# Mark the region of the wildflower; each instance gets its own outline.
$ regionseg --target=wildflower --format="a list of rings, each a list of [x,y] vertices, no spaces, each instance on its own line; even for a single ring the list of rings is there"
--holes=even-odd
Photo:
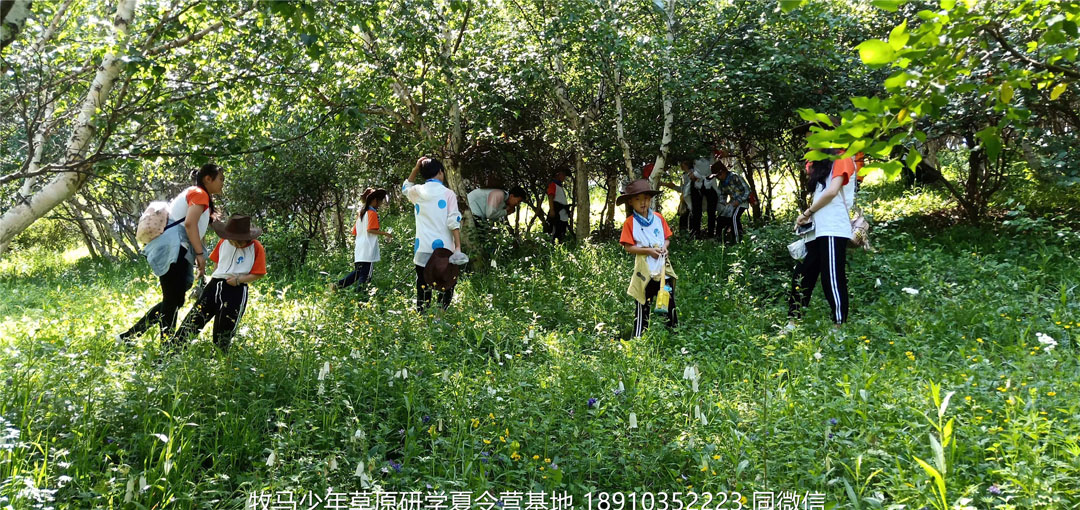
[[[551,463],[551,459],[549,458],[545,458],[544,461],[546,463]]]
[[[539,460],[539,455],[535,455],[531,458],[535,461],[535,460]]]
[[[431,419],[432,418],[428,415],[424,415],[422,418],[422,423],[425,424],[429,423]]]
[[[589,408],[594,408],[597,402],[597,398],[589,398],[587,402],[588,409]]]
[[[389,466],[396,472],[400,473],[402,469],[402,464],[398,463],[393,460],[389,460]]]
[[[632,412],[629,415],[629,428],[634,429],[638,428],[637,417],[636,413]]]
[[[902,289],[902,291],[911,295],[917,295],[921,292],[917,289],[912,288],[908,287],[906,287]]]
[[[815,352],[813,356],[815,359],[820,361],[823,357],[822,353],[819,351],[817,352]]]
[[[1051,391],[1047,393],[1047,396],[1054,397],[1052,396],[1056,396],[1056,392],[1055,391]]]
[[[992,495],[1000,495],[1002,491],[1001,490],[996,484],[992,484],[987,490],[988,493]]]
[[[838,420],[835,418],[830,418],[829,420],[829,424],[834,426],[838,424]]]
[[[1040,332],[1035,334],[1040,344],[1044,345],[1047,352],[1051,351],[1054,348],[1058,345],[1056,341],[1051,337]]]
[[[516,451],[512,453],[510,457],[513,460],[519,460],[523,457]]]

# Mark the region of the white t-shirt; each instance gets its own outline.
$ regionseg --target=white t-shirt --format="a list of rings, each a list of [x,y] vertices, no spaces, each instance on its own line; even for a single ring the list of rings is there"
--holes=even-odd
[[[506,217],[507,213],[506,209],[507,195],[503,190],[497,189],[480,188],[469,192],[467,196],[468,205],[473,214],[479,219],[496,220]]]
[[[853,237],[849,210],[854,207],[855,193],[855,163],[853,157],[834,161],[833,168],[829,181],[838,176],[844,177],[845,183],[838,194],[824,206],[811,216],[815,227],[813,233],[807,236],[807,241],[826,236],[839,237],[849,239]],[[826,188],[818,184],[813,195],[813,201],[817,200],[824,192]]]
[[[420,186],[407,180],[402,184],[402,191],[413,205],[416,224],[416,236],[414,240],[414,265],[425,266],[434,250],[438,248],[446,248],[457,252],[452,232],[460,228],[461,215],[458,207],[456,194],[437,179],[430,179]]]
[[[368,232],[369,229],[379,229],[380,225],[377,211],[369,207],[362,217],[358,217],[355,223],[353,232],[355,236],[354,258],[354,262],[376,262],[380,261],[380,257],[379,236]]]
[[[179,220],[186,219],[188,212],[189,205],[201,205],[205,208],[199,218],[198,227],[199,237],[203,238],[207,230],[210,221],[209,198],[209,194],[204,190],[197,186],[191,186],[179,193],[170,203],[170,223]],[[186,247],[188,243],[187,236],[181,236],[182,242]],[[183,228],[182,224],[173,228]]]
[[[237,248],[228,241],[223,239],[218,244],[209,257],[216,265],[215,269],[211,276],[212,279],[227,279],[233,276],[241,276],[249,274],[266,274],[265,250],[257,240],[242,248]]]
[[[554,202],[558,204],[562,204],[565,207],[560,207],[559,217],[560,221],[569,221],[569,211],[566,205],[568,205],[568,200],[564,188],[560,182],[552,181],[548,187],[547,194],[552,197]]]

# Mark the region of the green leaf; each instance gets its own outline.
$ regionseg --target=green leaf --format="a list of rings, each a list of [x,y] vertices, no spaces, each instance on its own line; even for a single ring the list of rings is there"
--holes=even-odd
[[[1056,100],[1064,93],[1067,88],[1067,83],[1060,83],[1051,90],[1050,97],[1051,100]]]
[[[918,165],[923,159],[921,155],[918,151],[914,149],[910,149],[907,155],[905,162],[906,166],[913,171],[915,170]]]
[[[904,86],[907,82],[916,77],[913,75],[905,71],[901,71],[892,75],[884,81],[884,86],[889,90],[895,89]]]
[[[884,65],[892,62],[895,58],[895,52],[892,47],[887,42],[876,39],[870,39],[858,45],[861,60],[867,65],[876,66]]]
[[[874,6],[889,12],[896,12],[903,3],[906,3],[906,0],[873,0],[872,3]]]
[[[934,454],[934,458],[937,469],[943,477],[947,472],[947,467],[945,461],[943,448],[932,432],[929,436],[932,450]]]
[[[780,0],[779,4],[781,9],[783,13],[788,13],[806,4],[808,0]]]
[[[1002,143],[996,127],[991,126],[977,132],[976,135],[980,140],[983,148],[986,152],[988,157],[991,161],[996,160],[1002,149]]]
[[[1014,90],[1012,86],[1009,82],[1005,82],[1000,86],[999,97],[1001,102],[1006,104],[1010,103],[1014,95]]]
[[[903,166],[899,161],[891,160],[880,165],[880,167],[883,171],[887,180],[894,180],[898,178],[902,170]]]
[[[955,7],[956,1],[957,0],[941,0],[940,4],[942,9],[946,11],[950,11]]]
[[[907,32],[907,20],[905,20],[900,24],[891,30],[889,36],[889,44],[893,50],[899,50],[903,48],[909,40],[910,36]]]

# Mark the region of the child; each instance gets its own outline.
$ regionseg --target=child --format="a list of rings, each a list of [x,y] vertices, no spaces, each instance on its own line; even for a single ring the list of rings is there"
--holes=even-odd
[[[444,185],[445,174],[443,164],[435,158],[420,157],[417,161],[411,173],[402,186],[402,191],[414,207],[416,227],[416,236],[414,240],[414,259],[417,295],[416,306],[418,313],[423,311],[432,298],[432,287],[425,279],[425,269],[434,252],[440,248],[444,248],[453,252],[456,257],[450,259],[451,263],[464,255],[460,253],[460,233],[461,219],[456,194]],[[449,288],[441,292],[439,301],[440,307],[444,310],[449,307],[453,297],[453,289]],[[418,175],[426,180],[423,184],[415,184]]]
[[[633,338],[639,337],[648,326],[650,312],[653,305],[653,299],[659,292],[662,284],[666,284],[670,289],[671,294],[668,309],[668,328],[677,327],[677,315],[675,307],[674,290],[676,276],[667,258],[672,233],[665,219],[661,215],[650,208],[652,198],[661,192],[652,189],[648,180],[641,179],[633,182],[627,187],[625,192],[616,199],[617,206],[628,202],[632,209],[630,215],[624,223],[621,235],[620,242],[628,253],[636,255],[634,271],[627,293],[636,299],[636,309]],[[665,281],[661,282],[662,273]]]
[[[373,271],[373,263],[380,261],[379,236],[386,236],[388,240],[392,237],[390,232],[381,230],[377,210],[385,200],[388,192],[384,189],[367,188],[360,196],[363,204],[357,216],[352,232],[355,237],[354,258],[354,270],[339,281],[330,284],[329,288],[331,292],[357,283],[356,290],[358,294],[362,292],[365,283],[370,282]]]
[[[217,265],[210,281],[203,289],[201,295],[169,343],[174,347],[184,346],[190,337],[195,337],[212,318],[215,322],[213,331],[214,343],[223,353],[227,353],[234,332],[245,311],[248,293],[247,284],[262,278],[266,273],[266,260],[264,248],[256,239],[261,233],[261,229],[251,227],[249,216],[233,215],[226,225],[217,220],[211,225],[221,239],[211,254],[209,259]]]

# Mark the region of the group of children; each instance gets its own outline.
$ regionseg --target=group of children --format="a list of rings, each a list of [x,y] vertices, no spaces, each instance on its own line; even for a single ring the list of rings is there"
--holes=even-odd
[[[156,324],[170,347],[184,347],[210,320],[214,320],[213,343],[226,353],[247,304],[247,285],[266,275],[266,253],[257,239],[262,231],[251,225],[248,216],[234,215],[226,223],[216,220],[212,196],[222,193],[224,178],[223,170],[209,163],[192,174],[196,183],[176,196],[169,205],[169,228],[146,245],[144,252],[161,285],[163,299],[117,340],[129,341]],[[846,241],[852,237],[848,210],[854,199],[855,161],[840,159],[807,164],[814,203],[796,219],[796,226],[814,223],[817,229],[807,241],[808,256],[796,266],[789,303],[789,318],[798,319],[819,276],[837,326],[847,320],[847,286],[844,257]],[[420,157],[400,189],[413,206],[416,233],[413,242],[417,312],[423,312],[437,290],[439,307],[445,310],[451,304],[460,266],[469,260],[461,250],[461,215],[456,194],[445,185],[445,168],[436,158]],[[635,300],[634,338],[643,335],[654,309],[666,316],[669,329],[678,325],[674,293],[677,276],[669,259],[672,232],[665,218],[651,206],[658,193],[645,178],[630,183],[615,204],[630,206],[618,240],[627,253],[636,256],[627,291]],[[328,285],[332,292],[355,284],[360,292],[372,278],[375,263],[380,261],[379,238],[392,238],[392,232],[381,228],[378,210],[389,197],[386,189],[367,188],[361,196],[362,203],[351,232],[355,237],[353,272]],[[718,180],[722,191],[731,197],[732,224],[736,241],[742,233],[739,215],[747,206],[749,189],[718,160],[705,178]],[[194,281],[193,269],[202,277],[206,269],[205,247],[201,241],[210,225],[221,239],[208,257],[216,265],[209,282],[202,287],[195,305],[174,334],[175,317]],[[517,187],[508,194],[499,190],[478,190],[468,198],[485,212],[477,216],[482,220],[502,217],[525,199],[524,192]],[[560,173],[548,188],[549,212],[559,240],[569,222]],[[692,162],[684,161],[683,201],[693,191]]]

